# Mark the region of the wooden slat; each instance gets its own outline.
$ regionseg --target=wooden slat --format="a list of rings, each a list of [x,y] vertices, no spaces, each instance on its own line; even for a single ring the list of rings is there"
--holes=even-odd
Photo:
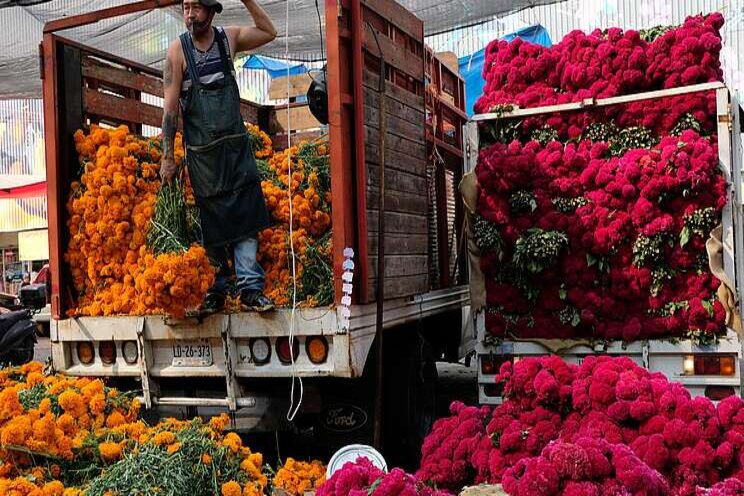
[[[134,100],[121,98],[103,93],[87,88],[83,90],[83,103],[84,113],[91,114],[109,120],[126,123],[133,122],[158,127],[162,126],[162,108],[147,104]]]
[[[429,288],[429,283],[428,274],[394,278],[392,279],[386,278],[385,285],[385,298],[390,299],[399,298],[427,292]],[[372,278],[368,280],[368,290],[370,295],[375,295],[376,291],[376,279]]]
[[[428,187],[426,178],[408,172],[388,169],[386,165],[385,175],[386,185],[386,191],[396,191],[421,195],[426,195]],[[377,190],[379,185],[378,166],[373,164],[368,164],[367,171],[367,191]]]
[[[415,254],[411,255],[397,255],[385,257],[385,276],[392,278],[421,275],[428,274],[428,254]],[[369,257],[370,273],[377,274],[377,257]]]
[[[424,63],[423,59],[401,46],[397,45],[386,35],[376,30],[377,34],[377,39],[387,64],[391,65],[417,80],[424,80]],[[365,23],[363,41],[363,46],[366,51],[376,57],[380,57],[380,52],[373,32],[373,28],[369,25]]]
[[[419,254],[428,254],[429,239],[427,235],[419,234],[415,235],[411,234],[404,234],[386,233],[385,240],[385,255],[392,255]],[[373,236],[368,239],[368,254],[377,254],[378,250],[379,240],[379,236]]]
[[[398,151],[404,154],[409,154],[415,157],[426,157],[426,152],[425,143],[420,141],[415,141],[399,136],[388,134],[386,137],[386,148]],[[377,145],[379,137],[379,133],[378,130],[369,126],[365,126],[364,135],[367,142]]]
[[[423,119],[419,124],[412,123],[394,114],[386,112],[386,122],[385,124],[388,134],[397,136],[419,143],[425,143],[425,132]],[[368,107],[365,112],[365,127],[372,129],[377,129],[379,121],[379,112],[377,108],[370,108]]]
[[[282,107],[277,107],[276,111],[271,113],[270,122],[270,129],[272,133],[285,133],[289,130],[294,131],[299,131],[311,129],[316,129],[322,126],[313,115],[307,105],[297,106],[289,109],[289,119],[287,113],[287,109]]]
[[[386,113],[393,115],[419,126],[425,122],[425,112],[423,106],[413,106],[409,103],[403,103],[387,94],[385,97],[385,105]],[[376,90],[365,87],[364,92],[364,101],[365,111],[372,110],[377,110],[379,107],[379,94]]]
[[[424,113],[425,107],[424,97],[413,93],[399,86],[387,82],[385,91],[389,98],[396,100],[408,107],[419,109]],[[363,72],[363,86],[376,94],[378,93],[379,85],[379,76],[366,68]]]
[[[416,194],[390,191],[386,187],[385,204],[386,212],[394,212],[418,215],[425,215],[428,210],[428,201],[425,196]],[[379,204],[379,193],[377,189],[370,189],[367,194],[367,206],[377,208]]]
[[[156,78],[151,76],[140,74],[99,62],[89,57],[83,58],[82,69],[82,73],[84,77],[115,85],[121,87],[132,89],[159,96],[162,96],[163,92],[162,82]]]
[[[269,98],[273,100],[278,100],[297,97],[306,95],[309,88],[312,82],[310,75],[306,73],[297,75],[279,77],[272,80],[269,89]],[[289,79],[289,92],[287,86],[287,82]]]
[[[385,220],[386,226],[386,233],[400,233],[423,234],[428,233],[427,213],[420,215],[408,214],[396,212],[386,212]],[[378,210],[368,208],[367,212],[368,230],[370,235],[377,232]]]
[[[386,167],[393,169],[411,173],[424,178],[426,174],[426,167],[427,161],[420,157],[399,152],[388,147],[386,150]],[[374,143],[365,143],[365,151],[366,163],[379,165],[379,147]]]
[[[422,21],[409,11],[393,0],[362,0],[362,4],[379,15],[384,17],[392,23],[402,31],[418,41],[423,41],[424,33],[424,26]]]

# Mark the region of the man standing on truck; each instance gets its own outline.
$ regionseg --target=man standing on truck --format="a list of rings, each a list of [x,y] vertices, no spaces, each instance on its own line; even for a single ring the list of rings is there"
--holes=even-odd
[[[264,311],[273,308],[272,302],[263,294],[264,272],[257,260],[257,233],[270,224],[261,188],[251,142],[240,113],[240,100],[233,62],[236,53],[254,50],[276,38],[276,29],[265,11],[253,0],[242,0],[256,26],[215,27],[212,23],[215,15],[222,12],[222,4],[216,0],[183,0],[183,12],[187,31],[169,46],[164,72],[163,158],[161,164],[161,175],[164,183],[171,183],[178,173],[174,158],[174,140],[178,126],[179,103],[183,117],[184,144],[189,177],[200,212],[203,242],[211,259],[218,264],[217,277],[202,306],[202,313],[214,313],[223,309],[229,285],[228,250],[232,251],[242,311]]]

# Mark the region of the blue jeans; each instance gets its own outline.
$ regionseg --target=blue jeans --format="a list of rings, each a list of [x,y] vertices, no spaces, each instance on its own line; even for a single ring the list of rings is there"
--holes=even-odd
[[[265,276],[264,270],[257,260],[258,241],[254,238],[248,238],[232,245],[213,248],[208,248],[208,254],[212,261],[218,265],[215,281],[209,292],[227,294],[229,290],[231,274],[228,265],[228,250],[232,249],[236,278],[236,288],[239,294],[245,291],[263,291]]]

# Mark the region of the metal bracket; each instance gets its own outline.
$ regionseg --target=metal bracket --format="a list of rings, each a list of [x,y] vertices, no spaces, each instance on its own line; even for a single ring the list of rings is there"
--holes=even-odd
[[[237,385],[234,372],[235,368],[235,359],[237,352],[231,331],[232,314],[228,314],[227,324],[223,329],[221,333],[225,360],[225,367],[226,387],[228,408],[232,414],[237,410],[237,395],[236,393]]]
[[[150,410],[153,406],[153,403],[148,365],[150,362],[150,347],[145,342],[145,335],[144,331],[145,327],[145,318],[140,316],[137,320],[137,336],[138,360],[140,371],[140,376],[142,384],[145,407]]]

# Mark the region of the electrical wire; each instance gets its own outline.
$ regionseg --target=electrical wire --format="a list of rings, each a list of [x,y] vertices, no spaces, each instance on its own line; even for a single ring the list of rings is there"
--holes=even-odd
[[[286,417],[289,422],[293,422],[301,408],[304,396],[304,388],[302,377],[297,377],[296,370],[296,359],[294,350],[295,330],[295,324],[297,304],[296,254],[294,249],[293,228],[292,174],[291,127],[290,119],[291,115],[290,96],[290,65],[287,61],[287,108],[287,152],[288,174],[289,220],[289,241],[291,258],[292,290],[292,305],[289,336],[289,350],[291,361],[291,376],[290,405]],[[289,61],[289,42],[290,0],[286,0],[285,35],[285,60]],[[295,405],[295,385],[299,383],[299,398]]]

